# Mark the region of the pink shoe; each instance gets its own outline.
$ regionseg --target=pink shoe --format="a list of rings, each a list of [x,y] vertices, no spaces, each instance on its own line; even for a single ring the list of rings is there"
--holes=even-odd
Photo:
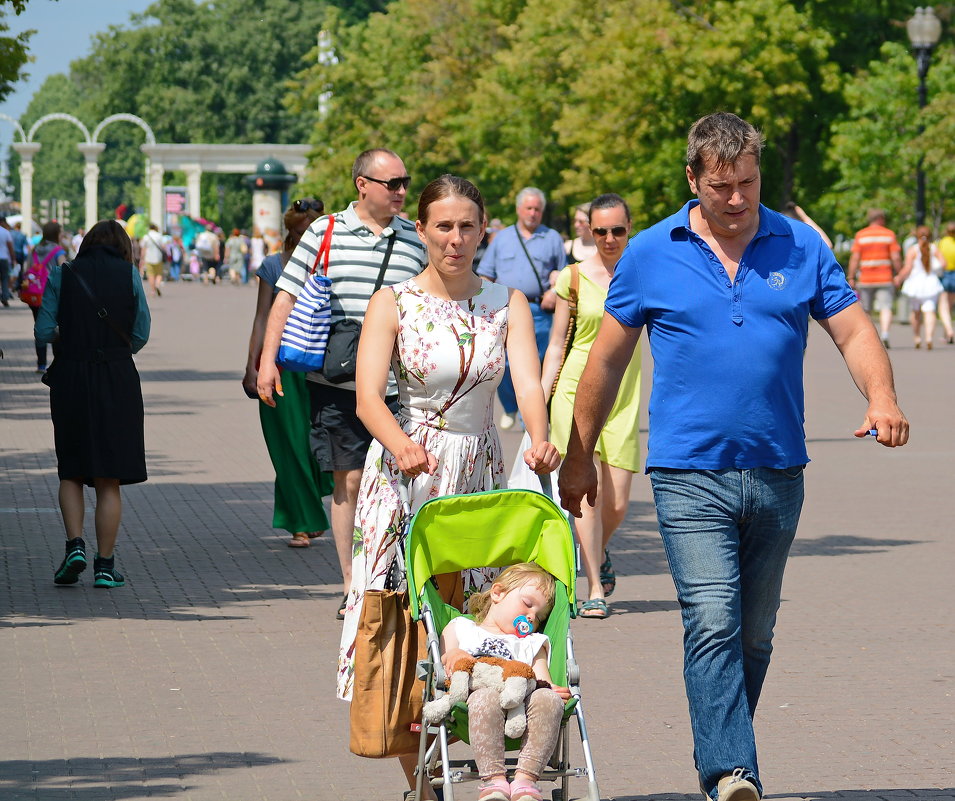
[[[510,787],[505,777],[496,777],[489,780],[479,782],[479,793],[478,797],[479,801],[511,801]]]
[[[511,801],[543,801],[542,792],[536,783],[525,780],[516,780],[510,784],[510,797]]]

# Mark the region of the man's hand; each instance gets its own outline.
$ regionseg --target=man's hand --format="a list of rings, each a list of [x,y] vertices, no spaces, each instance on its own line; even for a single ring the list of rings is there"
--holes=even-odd
[[[909,436],[909,423],[896,403],[889,399],[882,401],[875,401],[871,402],[861,427],[854,432],[854,436],[861,438],[866,436],[870,430],[877,430],[876,440],[885,447],[898,447],[906,444]]]
[[[597,472],[592,457],[587,456],[577,457],[568,454],[559,475],[558,484],[561,506],[577,518],[582,517],[581,506],[582,499],[586,496],[588,503],[595,506],[598,482]]]
[[[269,406],[274,408],[276,404],[273,396],[273,392],[279,396],[284,397],[282,388],[279,367],[273,362],[263,361],[260,365],[256,387],[260,400]]]

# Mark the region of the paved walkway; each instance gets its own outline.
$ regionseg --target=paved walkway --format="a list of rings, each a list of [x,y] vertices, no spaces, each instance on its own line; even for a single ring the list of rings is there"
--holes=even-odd
[[[355,758],[347,751],[346,706],[332,699],[340,591],[332,542],[324,538],[306,551],[288,549],[283,535],[270,529],[271,472],[253,401],[245,399],[239,384],[254,301],[252,287],[171,285],[153,306],[154,338],[137,359],[146,397],[149,483],[127,489],[118,558],[128,586],[112,591],[93,590],[88,571],[78,586],[57,589],[50,580],[63,551],[46,389],[34,373],[30,313],[21,303],[0,312],[0,541],[5,579],[0,586],[0,799],[41,801],[164,798],[180,801],[311,801],[401,799],[397,765]],[[949,504],[955,480],[955,428],[950,410],[955,393],[955,347],[941,346],[933,353],[912,350],[907,327],[893,331],[893,356],[904,407],[915,427],[911,446],[895,453],[850,436],[864,408],[839,358],[820,330],[814,330],[808,358],[808,433],[813,463],[807,472],[808,501],[787,577],[775,656],[757,720],[764,783],[771,799],[955,799],[953,736],[953,572],[955,549]],[[612,549],[620,578],[610,619],[574,624],[597,766],[603,797],[634,801],[697,798],[682,678],[679,615],[655,528],[647,481],[635,480],[630,514]],[[513,453],[518,437],[511,432],[504,444]]]

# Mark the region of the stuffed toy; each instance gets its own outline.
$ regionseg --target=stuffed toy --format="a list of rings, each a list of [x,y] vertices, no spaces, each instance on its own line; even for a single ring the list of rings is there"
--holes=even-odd
[[[526,728],[526,714],[525,701],[539,685],[531,667],[523,662],[487,656],[461,658],[455,665],[445,694],[426,703],[423,710],[423,719],[426,724],[435,726],[448,717],[450,710],[455,703],[466,701],[470,693],[480,688],[490,688],[499,691],[502,710],[506,710],[504,733],[507,737],[516,739],[522,736]]]

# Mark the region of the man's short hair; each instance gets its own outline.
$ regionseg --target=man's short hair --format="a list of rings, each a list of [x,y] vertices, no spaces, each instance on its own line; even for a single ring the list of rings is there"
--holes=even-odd
[[[514,207],[519,208],[528,196],[535,196],[541,201],[542,211],[546,206],[546,198],[544,192],[536,187],[528,186],[521,189],[517,195]]]
[[[754,155],[758,166],[764,144],[764,138],[753,126],[736,115],[728,112],[717,112],[697,120],[689,130],[687,150],[687,164],[696,177],[702,175],[708,161],[712,169],[720,169],[733,165],[744,155]]]
[[[886,214],[884,210],[879,208],[873,208],[868,210],[867,215],[867,221],[870,225],[879,222],[885,223],[886,218]]]
[[[400,160],[400,158],[393,150],[382,148],[373,148],[362,152],[356,159],[353,165],[352,172],[352,179],[356,186],[357,178],[367,174],[375,160],[381,156],[390,156]]]

